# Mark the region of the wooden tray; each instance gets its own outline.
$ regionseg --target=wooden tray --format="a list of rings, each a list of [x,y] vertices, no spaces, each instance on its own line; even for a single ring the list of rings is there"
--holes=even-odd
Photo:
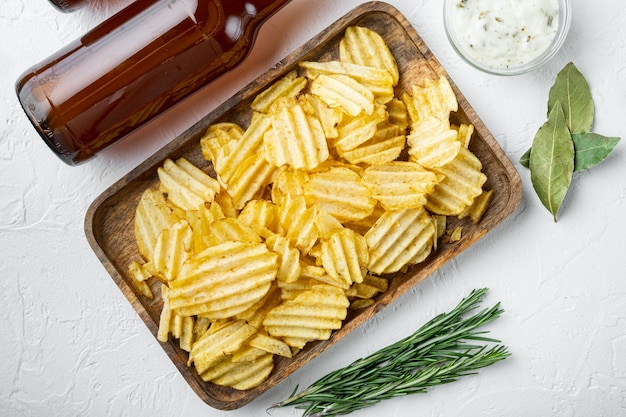
[[[131,261],[140,259],[133,235],[134,210],[142,192],[158,182],[157,169],[165,159],[183,157],[211,172],[212,168],[201,156],[199,139],[209,124],[220,121],[234,121],[246,126],[250,115],[249,104],[256,93],[292,69],[297,68],[296,63],[302,60],[328,60],[337,58],[338,42],[347,26],[356,25],[368,27],[378,32],[386,41],[397,59],[402,76],[397,89],[401,91],[427,77],[436,78],[447,74],[405,17],[390,5],[380,2],[370,2],[357,7],[266,72],[112,186],[96,199],[88,209],[85,222],[85,230],[89,243],[115,282],[150,330],[156,336],[161,308],[158,285],[154,284],[155,300],[148,300],[135,290],[127,273],[127,266]],[[269,379],[256,389],[241,392],[202,381],[194,370],[187,367],[187,354],[174,343],[160,343],[193,390],[208,404],[215,408],[227,410],[239,408],[278,383],[340,339],[486,234],[513,213],[520,201],[522,190],[519,175],[507,157],[453,82],[449,80],[459,101],[459,109],[452,117],[452,123],[472,123],[476,127],[470,148],[479,158],[488,177],[486,187],[494,190],[493,202],[479,225],[473,225],[470,221],[451,219],[450,226],[463,225],[462,239],[454,244],[444,244],[425,262],[393,277],[388,291],[377,298],[376,303],[368,308],[350,313],[343,328],[335,332],[328,341],[311,343],[292,359],[276,357],[274,370]]]

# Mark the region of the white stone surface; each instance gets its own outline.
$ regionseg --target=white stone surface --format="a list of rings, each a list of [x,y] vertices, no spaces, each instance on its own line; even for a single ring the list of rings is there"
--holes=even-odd
[[[156,416],[173,417],[208,416],[264,416],[269,405],[288,396],[297,384],[304,387],[321,376],[411,332],[434,315],[449,309],[473,288],[490,287],[486,305],[500,300],[507,313],[489,329],[513,351],[513,357],[462,381],[434,388],[427,394],[389,400],[354,416],[572,416],[626,416],[626,153],[622,142],[608,159],[588,172],[577,174],[556,225],[533,193],[528,172],[517,163],[545,118],[548,90],[558,70],[572,60],[588,79],[594,95],[597,114],[593,130],[601,134],[625,137],[624,116],[626,92],[626,10],[621,2],[572,0],[574,9],[571,32],[559,55],[534,73],[510,78],[486,75],[467,66],[455,54],[444,36],[441,1],[407,0],[391,1],[412,23],[469,100],[521,173],[525,193],[520,207],[509,220],[356,331],[266,394],[237,411],[221,412],[206,405],[190,389],[93,254],[82,231],[86,207],[111,184],[273,64],[360,3],[355,0],[295,0],[264,26],[252,54],[240,67],[120,144],[112,147],[91,162],[72,169],[58,160],[37,136],[20,109],[14,93],[14,83],[22,71],[85,32],[126,2],[109,3],[71,14],[58,13],[43,0],[3,0],[0,7],[0,283],[0,415],[8,417],[43,416]],[[269,411],[270,416],[300,416],[300,411],[291,408]]]

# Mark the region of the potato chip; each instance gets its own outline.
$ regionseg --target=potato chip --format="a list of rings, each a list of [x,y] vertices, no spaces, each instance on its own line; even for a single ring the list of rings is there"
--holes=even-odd
[[[222,184],[228,184],[236,170],[240,167],[244,160],[262,151],[262,147],[264,135],[271,128],[271,121],[269,117],[265,116],[259,116],[254,118],[240,139],[228,143],[221,148],[216,156],[214,163],[214,167],[219,179]]]
[[[332,233],[328,240],[323,242],[321,248],[321,262],[328,275],[336,280],[343,280],[349,285],[355,282],[362,282],[365,274],[365,269],[369,260],[369,256],[367,243],[364,237],[350,229],[345,228],[336,232]]]
[[[304,195],[306,202],[309,206],[315,206],[331,215],[341,222],[357,221],[366,217],[372,213],[377,201],[368,196],[367,187],[362,184],[360,175],[347,167],[335,166],[324,171],[311,174],[308,182],[304,184]]]
[[[425,169],[417,163],[405,161],[395,161],[368,167],[362,175],[362,182],[368,189],[371,197],[379,201],[386,210],[396,210],[422,207],[426,201],[426,194],[432,192],[438,180],[437,175]]]
[[[292,246],[298,248],[305,256],[309,252],[319,237],[319,233],[314,222],[317,216],[317,206],[307,207],[306,201],[303,195],[293,197],[288,194],[285,199],[279,206],[278,212],[281,226],[285,232],[285,236],[290,242]]]
[[[336,138],[338,134],[337,127],[343,119],[345,113],[339,107],[332,107],[325,103],[317,97],[311,94],[305,94],[300,97],[300,101],[305,109],[319,120],[326,139]]]
[[[333,141],[333,145],[337,150],[340,155],[357,147],[370,139],[376,134],[378,124],[386,119],[386,115],[384,106],[377,105],[374,112],[371,114],[362,113],[355,117],[338,126],[338,137]]]
[[[365,235],[370,252],[368,270],[375,274],[381,274],[397,272],[411,259],[425,248],[433,246],[435,238],[435,225],[429,214],[422,208],[414,208],[394,211],[386,211]]]
[[[436,186],[432,193],[428,194],[426,208],[433,213],[449,216],[456,216],[462,213],[467,207],[473,203],[474,199],[482,193],[482,187],[488,177],[481,172],[482,166],[480,161],[474,154],[462,146],[457,156],[449,163],[439,168],[433,168],[433,171],[445,177]]]
[[[305,113],[304,109],[298,103],[288,107],[284,107],[271,115],[272,129],[266,133],[264,139],[265,157],[268,162],[278,167],[288,165],[296,169],[302,169],[311,170],[315,168],[322,162],[328,159],[329,155],[328,146],[321,123],[316,116]]]
[[[153,275],[144,268],[136,261],[134,261],[129,264],[128,269],[129,274],[132,280],[133,285],[141,294],[150,299],[153,299],[154,295],[147,281]]]
[[[274,203],[279,204],[283,202],[286,195],[297,196],[303,195],[303,184],[308,181],[308,173],[301,170],[294,170],[287,166],[279,168],[274,178],[271,191],[271,199]]]
[[[210,125],[207,129],[204,135],[200,140],[201,150],[204,158],[209,161],[214,161],[219,151],[226,143],[238,140],[243,135],[244,131],[239,125],[229,122],[221,122]]]
[[[249,226],[260,236],[266,239],[274,234],[279,232],[278,206],[272,202],[267,200],[251,200],[246,204],[237,217],[242,223]]]
[[[461,219],[469,216],[474,224],[478,224],[487,210],[493,198],[493,190],[485,190],[478,196],[474,199],[473,203],[464,210],[458,217]]]
[[[226,217],[226,218],[214,221],[209,225],[205,239],[207,247],[217,245],[226,242],[252,242],[261,243],[262,239],[254,229],[241,221],[237,218]]]
[[[291,246],[289,241],[287,238],[277,234],[274,234],[266,239],[266,244],[270,250],[278,255],[279,268],[277,274],[277,279],[286,282],[294,282],[299,278],[301,270],[300,261],[300,251],[294,247]]]
[[[293,299],[286,301],[269,312],[263,323],[269,334],[274,337],[281,338],[289,344],[289,338],[293,338],[309,340],[326,340],[330,337],[332,330],[339,329],[346,316],[349,302],[343,291],[339,288],[329,285],[314,285],[310,290],[303,292]]]
[[[280,304],[281,300],[281,291],[277,285],[272,284],[269,291],[260,299],[246,310],[232,316],[236,320],[243,320],[250,325],[254,327],[258,330],[262,328],[262,323],[265,317],[270,310]]]
[[[224,318],[225,310],[232,316],[246,309],[264,296],[269,290],[278,270],[278,256],[267,249],[266,244],[251,242],[226,242],[208,248],[188,259],[183,266],[177,278],[170,283],[170,306],[181,315],[190,315],[201,314],[207,317],[217,319]]]
[[[475,129],[473,125],[469,124],[462,124],[458,126],[453,126],[451,127],[457,131],[457,138],[461,143],[462,147],[468,148],[474,131]]]
[[[388,122],[393,125],[398,127],[404,130],[408,128],[410,124],[406,105],[401,99],[395,98],[386,103],[386,109],[388,116]]]
[[[375,67],[387,70],[392,77],[392,81],[394,86],[398,83],[399,77],[399,70],[395,58],[383,38],[376,32],[366,27],[354,26],[346,28],[344,36],[340,42],[340,61]]]
[[[321,74],[331,75],[332,74],[339,74],[349,76],[354,79],[367,88],[373,93],[378,103],[385,103],[394,98],[394,81],[391,75],[387,70],[365,65],[361,65],[348,62],[336,61],[318,62],[305,61],[298,63],[301,67],[306,69],[307,78],[314,79]]]
[[[347,297],[354,297],[364,299],[370,299],[381,293],[387,292],[388,286],[388,279],[383,277],[377,277],[367,273],[362,282],[358,283],[354,283],[346,293]]]
[[[440,120],[448,120],[451,112],[458,110],[458,104],[454,93],[446,77],[442,76],[437,80],[426,78],[423,82],[423,86],[413,85],[411,93],[403,93],[402,98],[407,108],[411,124],[434,117]]]
[[[235,169],[226,187],[228,193],[231,197],[234,208],[238,210],[242,209],[246,203],[255,198],[260,196],[265,190],[264,188],[270,183],[276,168],[265,160],[262,153],[253,154],[242,160],[240,165]]]
[[[440,167],[448,163],[454,159],[462,146],[460,141],[457,140],[458,132],[450,127],[448,120],[441,120],[435,117],[431,117],[418,121],[411,126],[411,131],[407,138],[407,143],[409,147],[409,155],[417,162],[424,167],[429,169]]]
[[[162,230],[169,228],[184,216],[184,212],[167,201],[162,192],[152,189],[145,189],[135,210],[134,225],[134,232],[139,252],[147,262],[153,260],[153,251],[158,237]]]
[[[289,358],[293,357],[291,349],[288,344],[281,340],[270,336],[266,333],[261,331],[256,333],[247,343],[248,345],[265,351],[270,353]]]
[[[230,356],[230,360],[233,364],[237,363],[252,362],[256,361],[260,357],[268,356],[268,352],[264,350],[260,349],[247,345],[243,346],[237,351]]]
[[[161,189],[167,196],[168,200],[172,201],[175,205],[184,210],[191,210],[196,209],[207,202],[211,202],[216,194],[220,189],[219,183],[213,178],[184,158],[180,158],[175,162],[170,159],[165,160],[163,166],[157,169]]]
[[[212,382],[217,385],[226,386],[239,390],[248,390],[256,387],[262,383],[269,375],[274,367],[272,354],[266,354],[257,358],[253,361],[245,362],[233,362],[228,356],[200,375],[203,380]]]
[[[201,374],[216,364],[226,356],[230,355],[237,351],[252,335],[256,333],[256,329],[240,320],[229,323],[216,332],[207,332],[199,339],[193,343],[192,348],[189,354],[189,364],[193,363],[198,373]]]
[[[294,70],[288,73],[280,79],[258,94],[255,97],[253,101],[250,105],[251,109],[263,113],[269,113],[273,110],[273,106],[282,99],[287,98],[295,99],[296,96],[303,90],[307,83],[306,78],[297,76],[297,72]]]
[[[338,107],[353,117],[362,112],[371,115],[374,110],[374,94],[367,88],[349,76],[341,75],[331,75],[321,74],[312,81],[310,85],[310,92],[331,107]]]
[[[158,277],[162,277],[165,281],[170,281],[176,278],[183,264],[189,256],[191,248],[193,235],[192,230],[186,220],[180,220],[169,228],[162,231],[158,237],[155,245],[153,262],[155,271]]]
[[[353,164],[359,164],[363,163],[373,165],[383,164],[397,159],[405,148],[406,142],[406,137],[403,130],[398,126],[385,122],[381,122],[376,126],[376,130],[373,136],[354,148],[346,151],[341,151],[340,155],[349,162]]]

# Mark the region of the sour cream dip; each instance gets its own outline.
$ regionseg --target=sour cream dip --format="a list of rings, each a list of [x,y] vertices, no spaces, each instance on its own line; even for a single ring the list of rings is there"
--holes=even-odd
[[[559,0],[452,0],[454,4],[449,6],[448,29],[454,31],[456,41],[464,54],[478,63],[494,69],[505,69],[525,65],[538,57],[550,47],[559,29]]]

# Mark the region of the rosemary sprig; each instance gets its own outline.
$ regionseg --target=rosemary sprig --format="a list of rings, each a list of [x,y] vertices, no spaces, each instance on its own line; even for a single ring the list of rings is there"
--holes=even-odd
[[[451,311],[436,316],[411,335],[351,364],[326,375],[298,394],[297,386],[288,399],[273,405],[279,407],[291,405],[304,410],[303,416],[316,417],[344,415],[363,408],[369,407],[389,398],[425,392],[430,387],[455,381],[462,376],[475,374],[477,370],[502,360],[510,356],[506,346],[500,345],[500,341],[486,336],[487,331],[479,331],[478,328],[497,319],[503,311],[498,304],[474,313],[488,288],[474,290]],[[497,343],[490,346],[484,343]]]

